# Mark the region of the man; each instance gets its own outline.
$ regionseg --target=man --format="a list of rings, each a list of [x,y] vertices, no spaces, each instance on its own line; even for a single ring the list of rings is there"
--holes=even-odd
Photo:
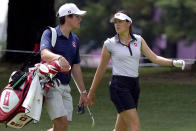
[[[57,88],[51,88],[48,92],[45,98],[45,102],[46,108],[50,117],[53,122],[53,127],[47,131],[68,131],[68,121],[72,121],[72,113],[73,109],[72,96],[71,98],[69,83],[72,76],[77,86],[80,90],[81,96],[80,95],[79,105],[84,104],[84,106],[87,106],[87,96],[86,91],[83,80],[80,65],[79,46],[79,42],[78,38],[72,31],[72,30],[80,28],[80,23],[82,20],[81,16],[85,15],[86,11],[80,10],[75,4],[71,3],[66,3],[60,7],[57,15],[61,24],[55,27],[57,34],[57,38],[56,43],[54,47],[52,47],[51,42],[51,31],[48,29],[43,32],[41,40],[41,45],[40,47],[42,60],[49,62],[53,61],[58,60],[61,68],[61,72],[69,72],[68,74],[58,73],[56,77],[61,80],[61,85]]]

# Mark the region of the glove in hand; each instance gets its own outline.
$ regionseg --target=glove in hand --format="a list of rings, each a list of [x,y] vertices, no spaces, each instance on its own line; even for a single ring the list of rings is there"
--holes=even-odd
[[[184,70],[185,66],[185,61],[183,60],[173,60],[172,62],[173,66],[177,67],[181,67],[182,70]]]

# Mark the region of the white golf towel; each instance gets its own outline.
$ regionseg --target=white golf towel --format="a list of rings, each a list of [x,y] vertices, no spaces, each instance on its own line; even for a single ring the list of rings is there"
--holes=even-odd
[[[28,92],[26,97],[22,105],[25,109],[25,111],[26,115],[30,117],[36,121],[38,122],[40,119],[42,108],[43,98],[42,89],[40,84],[38,75],[36,74],[33,79]]]

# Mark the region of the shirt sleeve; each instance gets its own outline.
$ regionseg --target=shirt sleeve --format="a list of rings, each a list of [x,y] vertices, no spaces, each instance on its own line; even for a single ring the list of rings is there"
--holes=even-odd
[[[44,49],[50,49],[51,50],[52,49],[51,40],[51,31],[48,29],[46,29],[43,33],[41,38],[40,45],[40,51]]]
[[[110,39],[107,39],[104,43],[104,44],[107,48],[110,53],[112,50],[111,42]]]

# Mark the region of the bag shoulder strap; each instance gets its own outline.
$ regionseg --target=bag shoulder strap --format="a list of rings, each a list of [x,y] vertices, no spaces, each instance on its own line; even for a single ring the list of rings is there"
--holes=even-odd
[[[53,49],[56,43],[57,37],[57,33],[55,28],[51,27],[48,26],[48,28],[51,30],[52,36],[51,42]]]

